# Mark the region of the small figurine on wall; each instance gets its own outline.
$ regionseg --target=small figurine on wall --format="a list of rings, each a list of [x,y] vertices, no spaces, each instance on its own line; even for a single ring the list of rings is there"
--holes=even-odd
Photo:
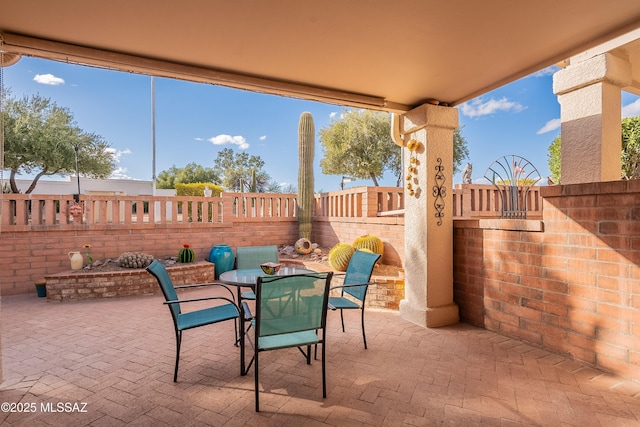
[[[463,170],[462,175],[464,185],[465,184],[471,184],[472,182],[472,163],[467,163],[467,164]]]

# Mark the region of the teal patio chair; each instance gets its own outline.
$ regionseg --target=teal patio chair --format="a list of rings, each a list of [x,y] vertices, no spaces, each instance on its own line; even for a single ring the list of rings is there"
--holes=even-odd
[[[279,257],[277,245],[268,245],[264,246],[252,246],[236,247],[236,269],[260,269],[260,264],[268,262],[279,262]],[[248,300],[255,300],[256,298],[255,292],[249,290],[241,293],[241,298]]]
[[[365,301],[371,276],[375,265],[381,255],[379,254],[357,250],[352,256],[348,265],[344,279],[343,285],[332,287],[331,290],[336,289],[341,289],[341,295],[338,297],[329,297],[329,307],[333,310],[340,310],[341,323],[343,332],[345,332],[343,310],[356,309],[361,310],[361,315],[362,333],[365,350],[367,346],[364,321],[364,315]]]
[[[176,382],[178,373],[182,333],[185,330],[216,323],[232,320],[234,323],[236,342],[238,342],[238,327],[235,320],[239,318],[240,311],[235,303],[235,298],[232,291],[227,287],[220,283],[212,283],[174,286],[170,277],[166,269],[158,260],[154,260],[146,269],[150,273],[156,278],[161,288],[166,301],[163,303],[169,306],[174,325],[176,340],[176,357],[173,382]],[[176,289],[181,289],[194,288],[203,286],[222,286],[230,293],[231,298],[215,296],[180,300],[177,295]],[[181,304],[199,301],[206,301],[211,300],[223,301],[224,303],[207,308],[184,313],[181,312]]]
[[[323,399],[326,398],[326,336],[325,332],[329,289],[333,272],[311,273],[299,275],[259,277],[256,286],[256,312],[252,322],[254,333],[253,348],[254,354],[249,366],[254,362],[255,384],[255,410],[259,413],[259,356],[260,352],[292,348],[297,348],[305,356],[307,364],[311,364],[311,346],[321,345]],[[281,298],[284,294],[290,295],[285,304]]]

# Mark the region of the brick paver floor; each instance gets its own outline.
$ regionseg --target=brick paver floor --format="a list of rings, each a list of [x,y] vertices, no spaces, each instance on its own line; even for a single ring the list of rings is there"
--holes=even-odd
[[[276,426],[529,426],[640,426],[640,385],[604,373],[570,359],[497,334],[463,324],[430,330],[402,320],[395,311],[367,311],[368,351],[363,349],[357,312],[346,312],[347,333],[341,333],[338,313],[330,312],[327,353],[328,397],[322,399],[320,362],[307,366],[297,349],[265,353],[261,358],[261,413],[254,413],[253,370],[245,378],[239,375],[239,349],[233,345],[233,329],[230,322],[184,332],[179,383],[172,383],[175,344],[170,315],[160,296],[51,304],[33,295],[2,297],[1,315],[4,382],[0,386],[0,401],[9,403],[12,410],[35,410],[29,413],[0,412],[0,425],[113,426],[121,425],[178,426],[202,425],[221,426],[259,425]]]

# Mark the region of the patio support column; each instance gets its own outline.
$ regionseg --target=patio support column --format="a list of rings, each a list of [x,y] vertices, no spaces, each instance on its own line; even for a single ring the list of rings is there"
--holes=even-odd
[[[429,104],[425,104],[404,114],[399,122],[399,131],[405,144],[403,151],[405,174],[410,163],[411,152],[405,146],[411,140],[419,141],[421,145],[415,153],[417,172],[411,174],[417,181],[411,180],[415,194],[411,195],[406,186],[404,191],[405,205],[405,297],[400,303],[400,315],[405,319],[422,326],[437,327],[454,324],[459,321],[458,307],[453,301],[453,221],[452,217],[453,133],[458,124],[458,109]]]
[[[631,83],[631,65],[627,60],[608,53],[604,53],[574,64],[554,74],[553,79],[553,89],[561,106],[561,184],[585,183],[620,180],[621,176],[620,156],[621,148],[621,89]]]

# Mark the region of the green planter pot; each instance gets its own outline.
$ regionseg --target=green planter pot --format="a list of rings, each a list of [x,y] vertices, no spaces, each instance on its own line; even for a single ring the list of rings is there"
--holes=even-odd
[[[44,281],[37,281],[35,284],[37,295],[39,297],[46,297],[46,282]]]

